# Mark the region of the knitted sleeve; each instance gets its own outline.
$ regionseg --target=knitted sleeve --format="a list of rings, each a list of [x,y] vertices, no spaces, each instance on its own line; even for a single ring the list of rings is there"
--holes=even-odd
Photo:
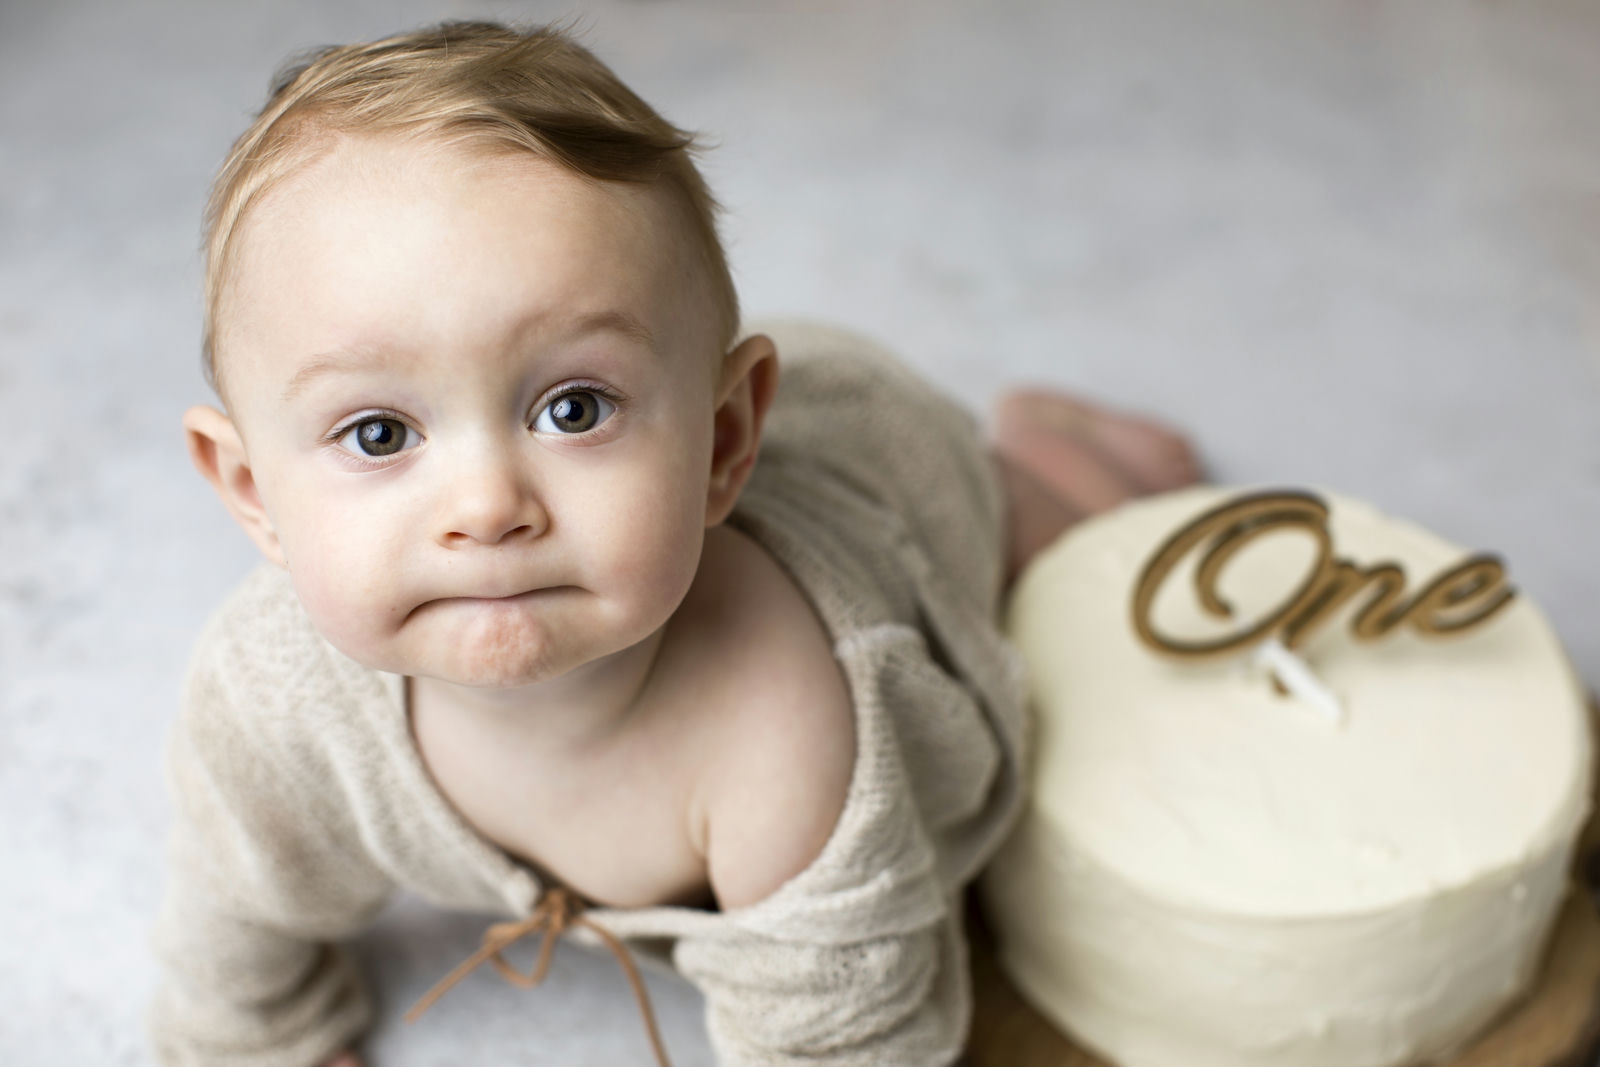
[[[880,1067],[887,1065],[942,1067],[958,1060],[969,1025],[970,1003],[965,948],[958,911],[941,920],[909,932],[850,943],[818,944],[755,936],[734,939],[680,938],[673,957],[678,969],[705,994],[707,1030],[721,1067]]]
[[[154,932],[154,948],[164,971],[148,1020],[157,1061],[169,1067],[314,1067],[349,1045],[367,1026],[372,1012],[357,973],[335,939],[356,932],[381,907],[390,886],[305,784],[319,775],[316,753],[296,750],[269,693],[248,694],[227,669],[215,638],[202,644],[191,671],[183,710],[168,741],[168,784],[175,811],[169,845],[166,896]]]

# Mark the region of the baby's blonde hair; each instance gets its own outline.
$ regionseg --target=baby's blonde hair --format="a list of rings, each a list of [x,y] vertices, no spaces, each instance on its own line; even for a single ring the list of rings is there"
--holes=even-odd
[[[267,104],[231,149],[213,185],[205,213],[205,311],[203,355],[207,381],[221,394],[215,349],[220,300],[242,219],[256,199],[305,161],[319,139],[327,134],[390,132],[446,138],[529,152],[596,181],[662,183],[681,203],[709,281],[722,349],[731,344],[738,325],[737,297],[715,226],[717,206],[690,155],[698,146],[693,135],[667,122],[563,30],[552,26],[521,31],[490,21],[457,21],[364,44],[327,47],[298,58],[277,74]]]

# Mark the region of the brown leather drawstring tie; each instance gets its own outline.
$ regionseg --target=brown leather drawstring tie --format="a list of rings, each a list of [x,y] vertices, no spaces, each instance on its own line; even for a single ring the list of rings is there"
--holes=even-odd
[[[531,915],[524,920],[492,924],[484,934],[482,946],[429,991],[405,1016],[406,1023],[412,1023],[441,996],[488,958],[505,980],[521,988],[531,988],[543,982],[550,962],[555,941],[565,930],[574,925],[587,927],[599,936],[616,955],[632,987],[640,1007],[651,1044],[660,1067],[671,1067],[652,1012],[647,992],[628,950],[612,933],[582,916],[582,904],[564,888],[548,888]],[[502,956],[503,950],[526,935],[543,932],[539,954],[533,969],[525,974],[512,967]]]

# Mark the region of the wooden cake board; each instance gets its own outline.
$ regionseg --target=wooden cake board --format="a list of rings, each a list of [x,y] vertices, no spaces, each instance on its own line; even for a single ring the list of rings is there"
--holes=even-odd
[[[1541,974],[1532,990],[1458,1056],[1436,1067],[1596,1067],[1600,1053],[1600,912],[1596,896],[1600,889],[1600,806],[1599,795],[1576,851],[1572,885],[1553,933]],[[969,1067],[1117,1067],[1089,1053],[1056,1030],[1013,987],[995,962],[993,935],[969,889],[966,919],[971,948],[974,995],[974,1012],[967,1056]],[[1600,718],[1600,706],[1590,706]]]

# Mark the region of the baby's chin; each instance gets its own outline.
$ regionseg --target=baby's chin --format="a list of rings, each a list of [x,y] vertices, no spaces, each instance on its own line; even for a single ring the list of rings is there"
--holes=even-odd
[[[364,666],[406,677],[426,679],[448,686],[484,691],[522,689],[555,679],[571,670],[573,665],[557,669],[544,660],[485,662],[480,659],[466,662],[457,662],[447,657],[431,656],[427,657],[386,657],[380,662],[365,662]]]
[[[475,632],[443,632],[431,627],[425,631],[387,640],[323,631],[323,637],[341,653],[367,668],[403,676],[426,678],[451,685],[476,689],[508,689],[528,686],[554,679],[593,657],[580,657],[575,649],[563,647],[545,631],[527,632],[525,628],[470,628]]]
[[[550,670],[542,664],[504,664],[488,665],[482,664],[460,665],[445,663],[419,664],[416,669],[396,671],[409,677],[420,677],[460,688],[488,691],[521,689],[549,681],[567,672]]]
[[[575,650],[560,648],[545,634],[520,633],[513,630],[455,636],[455,640],[440,640],[414,656],[404,657],[395,673],[425,677],[448,684],[473,689],[510,689],[529,686],[555,679],[592,658],[574,655]]]

